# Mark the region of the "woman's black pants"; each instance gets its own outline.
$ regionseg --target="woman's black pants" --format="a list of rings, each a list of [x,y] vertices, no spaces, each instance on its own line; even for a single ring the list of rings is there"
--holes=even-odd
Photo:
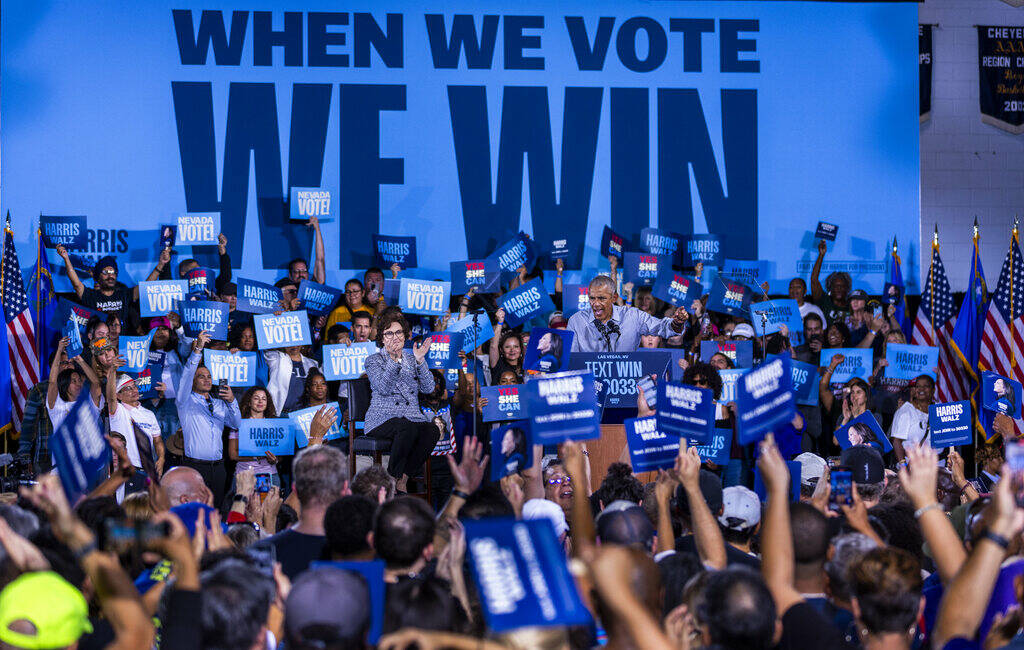
[[[387,470],[392,477],[400,479],[402,475],[415,476],[428,459],[440,436],[440,431],[433,422],[414,422],[404,418],[391,418],[370,431],[367,435],[392,441],[389,463]]]

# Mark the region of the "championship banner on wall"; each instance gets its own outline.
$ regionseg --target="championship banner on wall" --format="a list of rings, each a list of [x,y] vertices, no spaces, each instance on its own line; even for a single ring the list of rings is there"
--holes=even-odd
[[[1024,133],[1024,68],[1024,27],[1008,26],[978,26],[979,100],[982,122],[1015,134]]]
[[[919,71],[920,79],[919,83],[920,97],[920,122],[924,122],[930,119],[932,87],[932,66],[933,48],[932,33],[934,25],[922,24],[919,27]]]

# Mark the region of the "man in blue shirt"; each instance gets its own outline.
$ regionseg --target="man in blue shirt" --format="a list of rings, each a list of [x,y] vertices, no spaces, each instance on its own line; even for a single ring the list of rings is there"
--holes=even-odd
[[[567,328],[574,333],[572,352],[602,352],[606,351],[629,352],[639,349],[641,335],[649,334],[667,337],[683,333],[688,314],[683,306],[678,307],[672,318],[659,319],[635,307],[613,304],[616,293],[615,283],[608,276],[598,275],[589,283],[589,295],[590,309],[581,310],[571,316]]]

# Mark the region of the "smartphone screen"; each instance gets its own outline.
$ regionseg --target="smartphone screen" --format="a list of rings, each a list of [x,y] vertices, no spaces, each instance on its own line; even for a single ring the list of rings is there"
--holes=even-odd
[[[652,409],[656,408],[657,400],[657,394],[656,383],[652,377],[648,376],[644,376],[637,380],[637,388],[643,390],[647,404]]]
[[[1011,473],[1012,484],[1014,492],[1016,496],[1018,506],[1024,507],[1024,443],[1018,442],[1013,442],[1005,444],[1005,455],[1007,464]]]
[[[873,318],[878,319],[876,318],[881,318],[883,313],[883,308],[880,306],[878,306],[874,308],[873,313]]]
[[[256,482],[255,489],[257,493],[265,493],[269,492],[272,485],[271,479],[271,475],[267,473],[263,473],[255,475]]]
[[[831,494],[830,497],[830,503],[834,505],[852,505],[853,501],[852,496],[852,472],[847,467],[837,467],[831,470],[830,479]]]

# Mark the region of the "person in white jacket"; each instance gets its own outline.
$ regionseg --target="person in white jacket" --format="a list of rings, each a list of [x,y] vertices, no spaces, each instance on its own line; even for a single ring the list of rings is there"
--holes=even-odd
[[[268,380],[267,389],[274,404],[280,405],[280,413],[284,414],[297,408],[301,396],[303,392],[305,379],[311,368],[320,368],[319,364],[314,360],[301,354],[301,346],[293,346],[280,349],[267,350],[263,352],[268,368]]]

